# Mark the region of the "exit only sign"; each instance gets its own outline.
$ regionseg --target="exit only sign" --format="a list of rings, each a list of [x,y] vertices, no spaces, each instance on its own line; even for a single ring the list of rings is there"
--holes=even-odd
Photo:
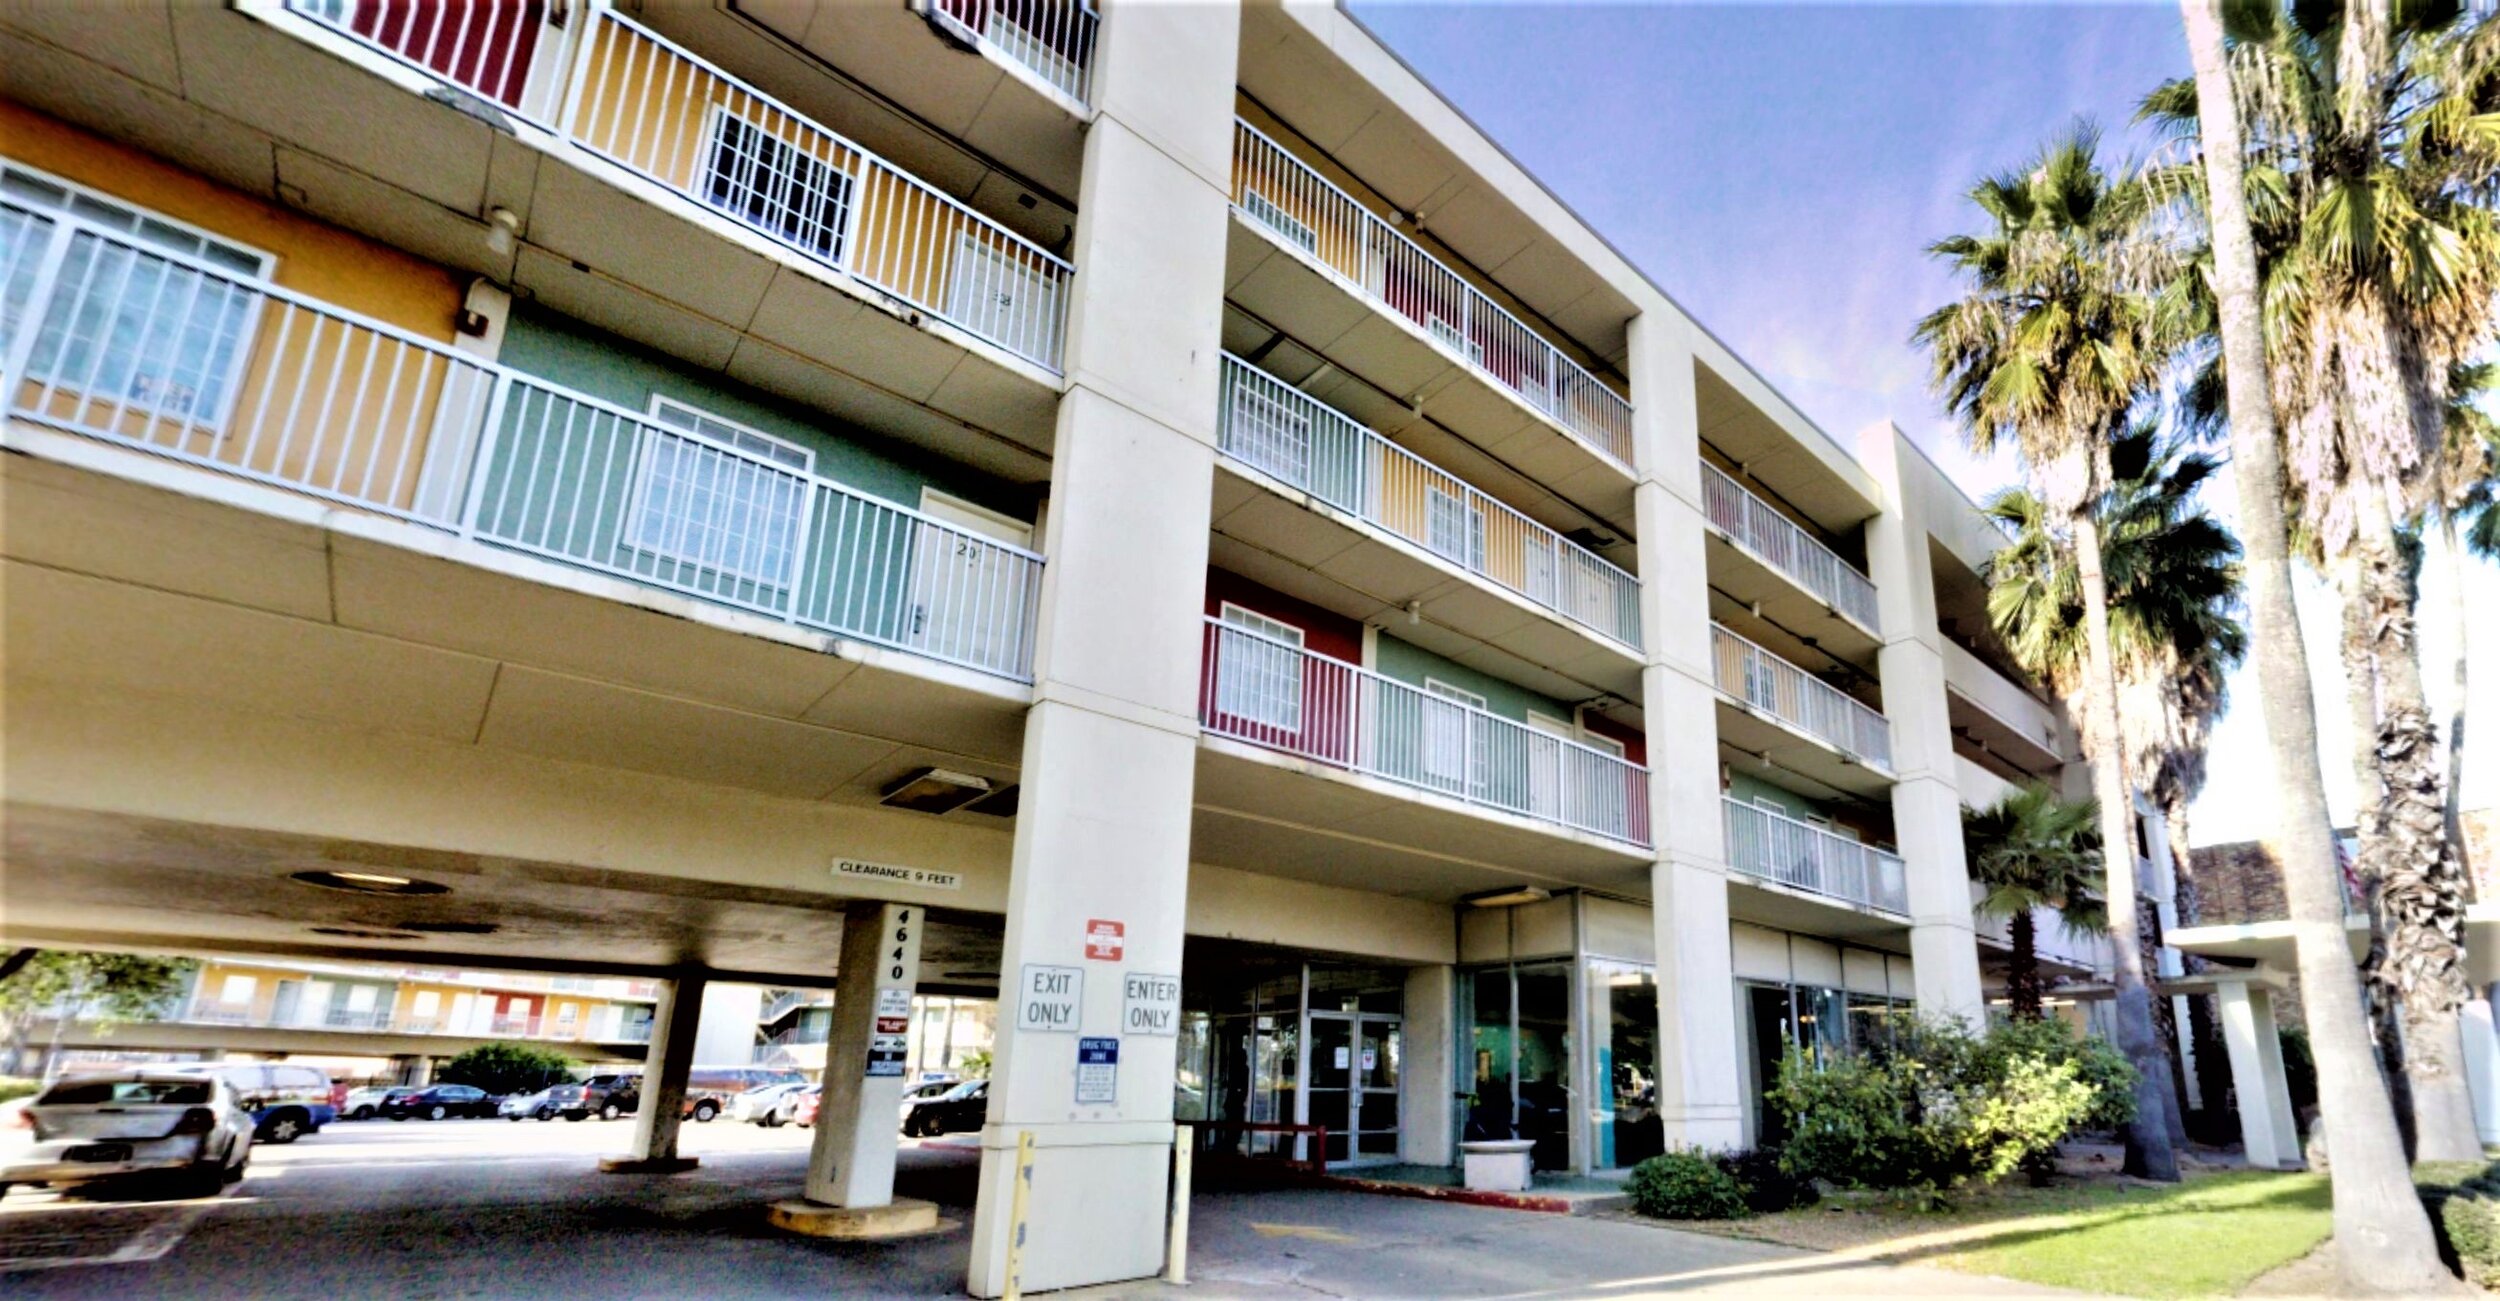
[[[1114,920],[1088,919],[1085,936],[1085,955],[1088,960],[1121,961],[1124,954],[1124,923]]]

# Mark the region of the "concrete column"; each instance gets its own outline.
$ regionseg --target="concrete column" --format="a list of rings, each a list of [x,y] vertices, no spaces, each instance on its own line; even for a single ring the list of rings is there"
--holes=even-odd
[[[701,1065],[745,1065],[754,1059],[757,1034],[763,999],[763,989],[757,985],[714,983],[704,989],[692,1060]]]
[[[1409,969],[1402,998],[1399,1160],[1414,1165],[1447,1166],[1454,1162],[1455,1101],[1460,1054],[1454,967],[1437,963]]]
[[[2303,1164],[2271,1000],[2271,989],[2249,980],[2225,980],[2217,988],[2220,1017],[2247,1162],[2254,1168],[2297,1168]]]
[[[1962,848],[1959,792],[1946,697],[1943,651],[1935,604],[1926,503],[1918,493],[1904,490],[1903,459],[1919,455],[1888,421],[1860,433],[1859,460],[1883,489],[1885,510],[1866,525],[1869,576],[1877,587],[1883,644],[1877,656],[1883,706],[1891,725],[1897,782],[1891,792],[1896,840],[1905,862],[1917,1007],[1921,1013],[1959,1018],[1976,1028],[1984,1022],[1985,1004],[1977,959],[1972,895]]]
[[[2467,1077],[2478,1133],[2485,1145],[2500,1143],[2500,1035],[2495,1034],[2493,1007],[2487,999],[2477,999],[2462,1006],[2460,1017]]]
[[[696,1158],[678,1156],[677,1146],[688,1082],[694,1058],[706,982],[703,976],[688,974],[663,983],[654,1016],[653,1034],[646,1056],[632,1150],[629,1156],[602,1160],[601,1170],[618,1173],[674,1173],[696,1167]]]
[[[967,1285],[974,1296],[997,1296],[1009,1285],[1010,1215],[1019,1136],[1036,1144],[1018,1286],[1030,1292],[1147,1277],[1162,1270],[1168,1202],[1175,1036],[1163,1031],[1131,1032],[1131,990],[1177,990],[1188,878],[1203,602],[1212,487],[1219,350],[1240,13],[1235,4],[1119,5],[1107,9],[1096,54],[1097,115],[1085,139],[1066,364],[1045,526],[1033,706],[1026,724],[1002,960],[1002,997]]]
[[[1660,1028],[1657,1065],[1660,1109],[1667,1143],[1730,1148],[1742,1143],[1743,1094],[1739,1073],[1718,754],[1715,691],[1711,676],[1704,520],[1701,505],[1693,324],[1678,315],[1644,315],[1631,322],[1629,344],[1638,479],[1635,496],[1642,597],[1644,728],[1648,746],[1655,860],[1651,872]]]
[[[904,905],[855,903],[846,915],[818,1120],[806,1185],[806,1200],[834,1207],[872,1209],[892,1203],[900,1100],[905,1087],[904,1062],[923,921],[921,908]]]

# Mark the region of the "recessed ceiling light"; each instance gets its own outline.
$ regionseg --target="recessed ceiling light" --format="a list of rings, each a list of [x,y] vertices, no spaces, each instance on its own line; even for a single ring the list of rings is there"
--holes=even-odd
[[[1496,908],[1511,907],[1544,901],[1552,897],[1550,891],[1540,887],[1523,885],[1465,896],[1460,901],[1474,908]]]
[[[945,814],[989,793],[992,788],[991,782],[980,776],[923,766],[884,786],[880,801],[889,806],[933,814]]]
[[[449,887],[437,883],[381,873],[321,869],[292,873],[291,879],[306,884],[324,888],[355,892],[400,895],[431,895],[448,893]]]

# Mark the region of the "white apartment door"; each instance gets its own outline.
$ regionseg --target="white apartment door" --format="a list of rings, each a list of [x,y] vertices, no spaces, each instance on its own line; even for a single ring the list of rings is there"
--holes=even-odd
[[[1026,655],[1026,615],[1034,595],[1035,566],[1020,552],[1031,544],[1031,526],[932,489],[924,489],[913,551],[909,635],[912,646],[935,657],[993,671],[1022,672]],[[989,541],[1004,543],[1018,551],[987,545]]]
[[[1528,737],[1529,811],[1537,817],[1560,820],[1564,812],[1567,776],[1566,743],[1576,739],[1576,729],[1570,722],[1530,712],[1527,717],[1530,733]]]

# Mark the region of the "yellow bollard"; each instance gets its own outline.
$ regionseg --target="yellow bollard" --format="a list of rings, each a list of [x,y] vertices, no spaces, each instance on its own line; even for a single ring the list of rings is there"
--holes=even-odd
[[[1173,1176],[1170,1240],[1165,1279],[1176,1285],[1186,1286],[1190,1198],[1194,1145],[1192,1128],[1186,1125],[1176,1126],[1174,1145]]]
[[[1031,1131],[1019,1131],[1010,1208],[1010,1242],[1002,1301],[1021,1301],[1021,1272],[1027,1225],[1027,1216],[1033,1169],[1034,1140]]]

